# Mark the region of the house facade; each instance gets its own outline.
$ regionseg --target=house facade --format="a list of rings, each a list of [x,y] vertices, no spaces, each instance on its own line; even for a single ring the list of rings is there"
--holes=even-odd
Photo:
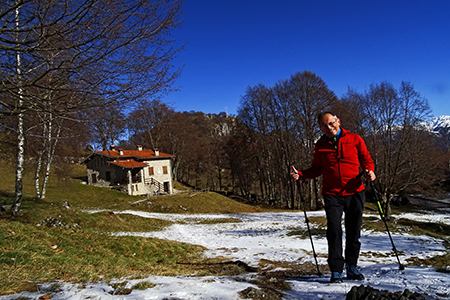
[[[142,146],[138,146],[136,150],[124,150],[111,146],[110,150],[104,151],[95,151],[82,162],[87,165],[87,184],[96,186],[107,187],[121,190],[131,195],[143,195],[161,193],[173,194],[172,168],[171,167],[173,155],[160,152],[158,149],[148,150],[143,149]]]

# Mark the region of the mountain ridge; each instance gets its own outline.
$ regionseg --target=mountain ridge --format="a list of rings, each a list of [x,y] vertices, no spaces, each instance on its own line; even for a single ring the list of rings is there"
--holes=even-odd
[[[431,119],[427,121],[422,122],[419,124],[423,126],[427,129],[432,132],[439,132],[443,129],[445,129],[450,130],[450,116],[448,115],[441,115],[443,116],[436,117]]]

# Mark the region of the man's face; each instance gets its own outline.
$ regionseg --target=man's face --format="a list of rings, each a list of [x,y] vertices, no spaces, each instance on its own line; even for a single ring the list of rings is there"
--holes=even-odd
[[[336,118],[331,114],[326,114],[319,123],[321,129],[324,134],[328,137],[334,137],[338,132],[340,128],[340,119]]]

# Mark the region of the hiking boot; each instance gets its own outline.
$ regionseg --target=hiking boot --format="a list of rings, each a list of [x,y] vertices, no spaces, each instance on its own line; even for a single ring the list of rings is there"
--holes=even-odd
[[[351,266],[347,266],[347,279],[352,280],[364,280],[365,278],[358,270],[355,265],[349,265]]]
[[[330,283],[343,283],[343,281],[342,276],[340,272],[332,272],[331,276]]]

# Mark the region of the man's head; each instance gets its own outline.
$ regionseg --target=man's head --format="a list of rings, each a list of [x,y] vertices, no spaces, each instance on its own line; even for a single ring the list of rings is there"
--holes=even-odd
[[[340,126],[340,120],[336,115],[331,112],[323,112],[318,115],[318,123],[323,133],[328,137],[333,137],[339,132]]]

